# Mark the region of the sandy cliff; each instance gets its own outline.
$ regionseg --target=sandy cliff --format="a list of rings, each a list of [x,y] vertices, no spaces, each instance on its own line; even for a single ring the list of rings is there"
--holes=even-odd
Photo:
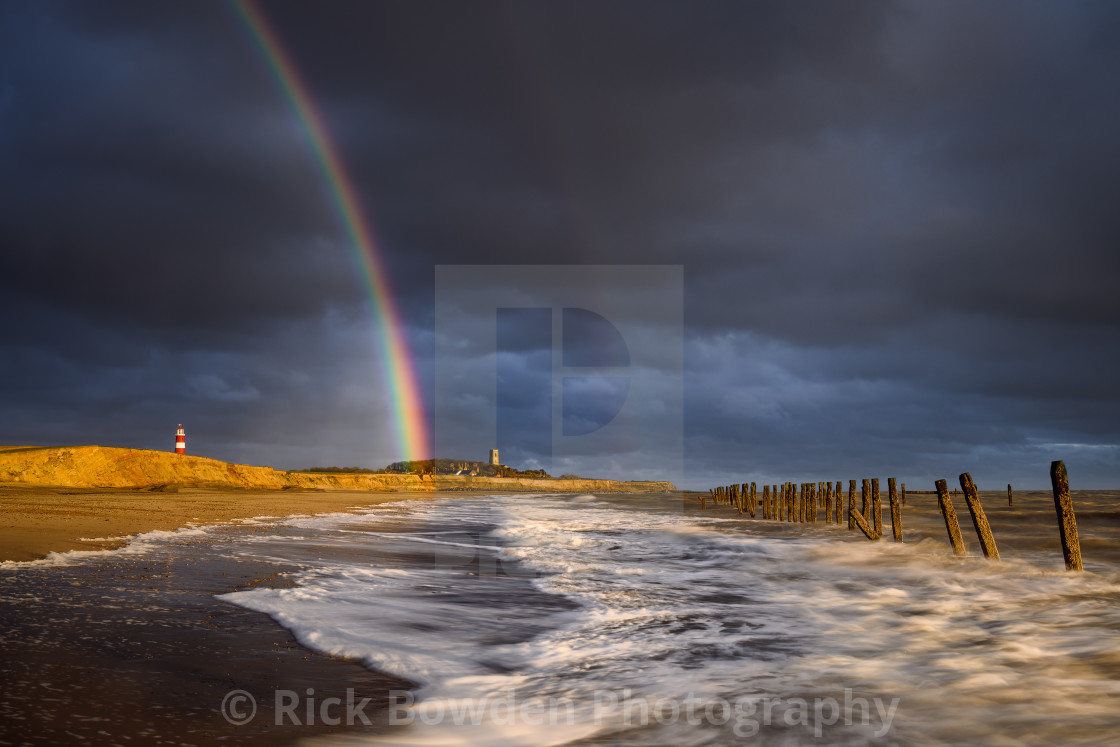
[[[158,451],[89,445],[66,447],[0,447],[0,482],[75,488],[156,489],[191,487],[259,489],[317,489],[391,491],[475,490],[501,492],[655,492],[675,490],[669,482],[627,482],[608,480],[576,480],[478,477],[439,475],[422,480],[416,475],[388,474],[330,474],[280,471],[272,468],[228,463],[209,458]]]

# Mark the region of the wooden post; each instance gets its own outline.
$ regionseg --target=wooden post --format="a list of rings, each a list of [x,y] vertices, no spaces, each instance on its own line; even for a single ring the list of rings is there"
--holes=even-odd
[[[883,532],[882,511],[879,483],[878,478],[873,478],[871,482],[872,490],[872,502],[871,504],[872,514],[869,520],[872,524],[874,530],[877,536],[881,537]]]
[[[834,513],[833,520],[835,524],[842,524],[842,481],[837,481],[835,484],[835,488],[834,492],[835,498]]]
[[[861,514],[853,509],[850,514],[857,527],[862,531],[869,540],[874,541],[880,539],[880,535],[878,535]]]
[[[901,483],[901,503],[904,508],[906,505],[906,487],[905,483]]]
[[[1050,470],[1055,505],[1058,521],[1063,555],[1067,570],[1083,571],[1083,566],[1075,516],[1069,490],[1068,475],[1063,461],[1053,461]]]
[[[896,478],[888,478],[888,485],[893,537],[895,542],[903,542],[903,537],[901,511],[901,507],[896,486]]]
[[[978,491],[969,473],[960,474],[960,483],[985,557],[996,560],[1000,559],[996,544],[978,496]]]
[[[1013,498],[1012,485],[1008,483],[1007,490],[1008,503],[1009,507],[1013,507]]]
[[[956,555],[961,556],[966,555],[966,550],[961,533],[958,522],[945,479],[935,481],[935,487],[938,495],[939,503],[951,544]]]
[[[829,481],[825,493],[825,523],[832,523],[833,494],[832,485]]]
[[[749,514],[753,519],[756,515],[757,504],[756,489],[756,484],[752,481],[749,485],[749,493],[748,490],[748,486],[744,485],[744,492],[746,493],[747,507]]]
[[[787,514],[787,522],[795,522],[795,495],[796,489],[793,483],[787,483],[786,492]]]
[[[861,507],[860,512],[864,517],[865,519],[870,516],[870,483],[868,479],[862,479],[861,488]]]
[[[849,486],[847,507],[848,509],[848,527],[849,531],[854,531],[855,527],[855,523],[852,517],[852,512],[854,508],[855,484],[855,480],[849,480]]]

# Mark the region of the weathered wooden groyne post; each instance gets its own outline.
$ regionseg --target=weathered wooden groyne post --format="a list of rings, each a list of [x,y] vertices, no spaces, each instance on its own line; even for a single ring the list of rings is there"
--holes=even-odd
[[[875,531],[873,527],[869,524],[861,513],[853,510],[852,513],[852,518],[857,526],[865,535],[870,541],[878,540],[880,537]]]
[[[842,493],[842,481],[836,481],[834,490],[835,498],[833,522],[839,525],[842,523],[842,504],[843,500]]]
[[[753,519],[756,515],[758,504],[756,490],[756,482],[751,482],[749,486],[749,492],[747,500],[747,506],[749,514]]]
[[[903,535],[901,513],[901,507],[896,486],[896,478],[892,477],[888,479],[888,486],[893,538],[895,542],[903,542]]]
[[[879,482],[878,478],[871,479],[871,511],[872,515],[868,520],[875,532],[877,537],[881,537],[883,532],[882,509]]]
[[[985,557],[996,560],[1000,559],[997,547],[987,519],[978,496],[978,490],[969,473],[960,474],[959,480]]]
[[[847,506],[848,526],[848,531],[854,531],[855,527],[855,523],[853,518],[853,514],[855,497],[855,480],[850,480],[849,485]]]
[[[901,482],[901,504],[904,508],[906,505],[906,484]]]
[[[862,479],[861,484],[861,507],[860,512],[865,519],[870,516],[870,481],[867,479]]]
[[[1075,516],[1069,489],[1068,475],[1063,461],[1052,461],[1050,470],[1053,493],[1059,528],[1062,550],[1067,570],[1083,571],[1083,566]]]
[[[1013,506],[1013,498],[1012,485],[1009,483],[1007,486],[1007,490],[1008,506],[1011,507]]]
[[[825,510],[825,523],[831,523],[832,521],[833,495],[832,484],[828,481],[824,496]]]
[[[941,479],[935,482],[935,487],[938,495],[939,503],[951,544],[956,555],[963,556],[967,553],[963,540],[956,515],[945,480]]]

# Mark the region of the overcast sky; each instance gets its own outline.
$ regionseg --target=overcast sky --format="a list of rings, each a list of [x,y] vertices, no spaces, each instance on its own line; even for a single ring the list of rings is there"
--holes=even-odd
[[[679,266],[683,272],[683,334],[661,338],[682,347],[684,485],[896,476],[916,488],[970,470],[981,488],[1047,487],[1050,460],[1065,459],[1073,487],[1120,487],[1120,6],[1110,2],[643,2],[267,2],[263,5],[321,109],[380,241],[431,409],[435,395],[437,265],[644,264]],[[184,423],[191,453],[287,469],[319,464],[377,466],[399,459],[374,338],[374,309],[305,135],[236,14],[224,2],[27,2],[0,5],[0,443],[172,447],[175,426]],[[623,475],[609,453],[577,454],[552,469],[618,477],[656,476],[682,442],[680,431],[647,450],[648,475]],[[446,416],[459,431],[496,405],[482,400]],[[473,441],[446,457],[482,459],[489,444]],[[522,448],[517,467],[546,456]]]

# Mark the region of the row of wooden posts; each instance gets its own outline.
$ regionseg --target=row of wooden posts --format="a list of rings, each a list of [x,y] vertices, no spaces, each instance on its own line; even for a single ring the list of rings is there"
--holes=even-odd
[[[843,496],[842,481],[830,482],[772,485],[764,485],[760,496],[755,482],[717,487],[709,490],[708,496],[700,495],[701,509],[706,509],[708,498],[716,505],[730,505],[754,518],[793,522],[842,524]],[[1063,461],[1051,463],[1051,479],[1063,554],[1067,570],[1083,570],[1075,517],[1069,490],[1068,476]],[[856,502],[856,480],[849,480],[847,495],[847,527],[851,532],[858,528],[869,540],[880,540],[883,535],[883,514],[879,479],[862,479],[859,507]],[[978,495],[978,489],[967,471],[959,476],[961,489],[985,557],[999,561],[999,552]],[[963,556],[966,552],[952,498],[944,479],[935,481],[935,491],[910,491],[914,493],[936,494],[954,553]],[[895,542],[903,542],[902,508],[906,503],[906,487],[903,482],[899,493],[894,477],[887,479],[892,536]],[[1013,506],[1012,488],[1008,484],[1008,503]]]

